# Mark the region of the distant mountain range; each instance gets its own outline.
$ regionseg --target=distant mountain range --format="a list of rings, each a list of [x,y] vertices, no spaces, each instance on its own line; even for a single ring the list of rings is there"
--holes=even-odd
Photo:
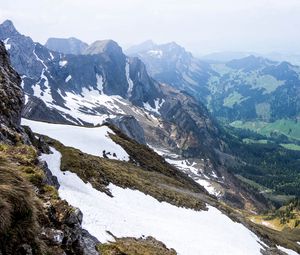
[[[117,43],[111,40],[97,41],[85,47],[83,54],[69,54],[71,50],[65,51],[65,46],[75,41],[79,45],[85,45],[78,40],[70,39],[63,40],[51,39],[46,45],[50,42],[57,51],[53,51],[38,43],[33,42],[31,38],[21,34],[16,30],[11,21],[7,21],[0,25],[0,38],[5,44],[11,58],[12,64],[22,78],[22,86],[26,94],[26,104],[23,112],[23,116],[31,119],[74,124],[100,124],[107,120],[126,115],[133,115],[145,129],[147,142],[169,147],[192,156],[197,155],[207,155],[222,149],[221,141],[218,128],[203,104],[194,100],[192,96],[181,94],[168,85],[163,85],[159,83],[149,75],[145,66],[141,60],[135,57],[127,57]]]
[[[285,61],[289,62],[293,65],[300,65],[300,54],[285,53],[275,52],[266,53],[248,52],[223,51],[225,52],[218,52],[212,53],[205,55],[197,55],[198,58],[205,61],[213,63],[222,63],[230,61],[235,59],[239,59],[247,57],[252,55],[258,57],[267,58],[274,61],[280,62]]]
[[[132,47],[128,51],[132,56],[136,56],[142,59],[145,63],[151,75],[161,82],[167,83],[179,89],[186,91],[202,102],[205,103],[215,117],[224,119],[229,121],[242,120],[253,120],[274,121],[278,119],[287,118],[295,119],[299,118],[300,110],[300,68],[287,62],[279,62],[260,57],[254,56],[249,53],[226,53],[218,55],[219,59],[214,55],[208,56],[200,60],[175,43],[171,43],[162,45],[158,45],[148,42],[140,45]],[[243,57],[238,59],[229,60],[236,57]],[[207,61],[208,59],[217,61]]]

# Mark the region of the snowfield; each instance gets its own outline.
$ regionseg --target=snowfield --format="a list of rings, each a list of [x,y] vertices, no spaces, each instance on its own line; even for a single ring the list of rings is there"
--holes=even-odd
[[[109,137],[108,133],[114,133],[112,130],[105,126],[91,128],[76,126],[56,124],[50,124],[50,123],[34,121],[22,118],[21,124],[29,126],[34,132],[39,134],[46,135],[61,142],[66,146],[73,147],[82,151],[82,152],[90,154],[96,156],[103,157],[103,150],[105,150],[108,158],[129,161],[129,156],[125,150],[121,146],[117,144]],[[116,157],[112,155],[115,153]]]
[[[259,238],[242,225],[234,222],[214,207],[208,206],[209,210],[199,212],[189,209],[179,208],[164,202],[161,203],[152,197],[135,190],[123,189],[112,184],[108,185],[114,197],[112,198],[94,189],[89,183],[85,184],[76,174],[69,172],[62,172],[60,169],[61,154],[53,148],[51,148],[53,154],[43,154],[40,159],[46,161],[53,174],[57,177],[60,184],[59,193],[62,199],[66,199],[70,204],[81,209],[83,213],[83,227],[99,239],[100,242],[105,242],[113,239],[105,232],[108,230],[118,237],[131,237],[152,236],[165,243],[169,248],[173,248],[181,255],[197,255],[201,254],[210,255],[216,254],[233,255],[254,255],[259,254],[262,247],[258,242]]]

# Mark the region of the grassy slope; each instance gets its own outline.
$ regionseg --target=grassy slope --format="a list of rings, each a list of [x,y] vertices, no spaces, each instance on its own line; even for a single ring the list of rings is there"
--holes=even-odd
[[[271,123],[263,122],[262,121],[248,122],[236,121],[231,123],[230,125],[237,128],[248,129],[256,132],[263,135],[270,136],[272,132],[276,132],[280,134],[282,134],[290,138],[300,140],[300,123],[296,121],[292,120],[288,120],[282,119]]]
[[[168,249],[164,244],[158,241],[152,237],[145,238],[115,238],[115,242],[106,243],[98,246],[98,249],[102,255],[177,255],[176,251],[172,249]]]
[[[278,231],[256,223],[252,222],[249,217],[253,215],[243,211],[232,208],[204,194],[199,186],[192,183],[190,179],[178,172],[173,168],[164,162],[164,160],[150,149],[145,146],[140,145],[129,139],[125,136],[117,132],[117,135],[110,136],[125,149],[129,154],[131,158],[131,162],[124,162],[91,156],[73,148],[66,147],[57,141],[47,138],[47,142],[62,153],[62,170],[68,170],[76,173],[85,181],[89,181],[92,185],[100,190],[107,192],[106,187],[110,182],[122,187],[126,187],[139,190],[154,197],[160,201],[165,201],[178,206],[182,206],[197,209],[203,209],[204,201],[214,206],[230,217],[234,221],[241,222],[258,235],[262,237],[264,241],[270,245],[275,243],[288,248],[296,250],[300,252],[299,246],[297,246],[296,241],[300,241],[299,237],[295,233],[290,231],[286,232]],[[123,245],[130,243],[133,244],[133,250],[136,245],[134,239],[119,239],[114,243],[105,244],[99,248],[107,254],[148,254],[150,255],[159,253],[127,253],[132,249]]]
[[[185,178],[180,178],[183,175],[163,161],[159,156],[149,149],[144,146],[140,145],[139,152],[139,156],[132,162],[127,162],[102,158],[90,155],[70,147],[66,147],[59,142],[49,138],[46,138],[49,144],[57,149],[62,154],[61,171],[70,171],[75,173],[83,180],[92,184],[95,188],[110,195],[107,185],[111,183],[124,188],[136,189],[155,198],[159,201],[165,201],[177,206],[191,208],[198,210],[206,209],[204,201],[212,199],[202,187],[194,183],[185,176]],[[143,166],[149,161],[149,166]],[[146,154],[143,154],[143,149],[146,150]],[[142,163],[143,159],[146,162]]]
[[[47,221],[42,205],[44,196],[56,200],[58,197],[56,189],[54,187],[43,184],[44,174],[42,169],[37,166],[37,155],[36,151],[33,147],[24,145],[12,146],[0,144],[0,250],[4,251],[4,254],[18,254],[21,244],[29,244],[33,249],[33,254],[54,254],[48,246],[40,239],[41,225]],[[36,195],[34,187],[39,190],[39,196]]]

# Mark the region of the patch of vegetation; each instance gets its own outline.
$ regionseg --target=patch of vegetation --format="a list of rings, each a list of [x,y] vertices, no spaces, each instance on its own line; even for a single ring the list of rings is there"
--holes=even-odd
[[[271,123],[259,121],[250,122],[236,121],[235,121],[229,124],[236,128],[247,129],[251,130],[265,136],[270,137],[284,135],[292,139],[300,140],[300,125],[298,121],[299,120],[281,119]]]
[[[235,92],[232,92],[229,96],[224,99],[224,101],[223,105],[226,107],[232,108],[234,104],[238,104],[245,100],[247,98],[245,98],[240,94],[238,92],[234,91]]]
[[[22,254],[24,247],[26,244],[31,246],[33,254],[45,254],[47,250],[45,245],[39,238],[40,231],[39,220],[44,218],[41,203],[34,192],[33,185],[42,187],[43,171],[36,166],[37,158],[36,151],[30,146],[25,145],[11,146],[0,143],[0,251],[5,252],[2,254]]]
[[[282,140],[280,137],[267,137],[250,130],[224,127],[227,133],[227,137],[225,139],[229,145],[231,152],[239,158],[236,164],[229,164],[228,167],[230,171],[236,175],[242,176],[241,180],[261,192],[260,186],[264,187],[269,192],[262,192],[263,195],[274,202],[277,207],[291,198],[291,196],[300,196],[300,151],[287,149],[281,146]],[[288,139],[284,137],[283,139]]]
[[[300,146],[295,144],[280,144],[281,146],[287,149],[291,150],[295,150],[300,151]]]
[[[115,238],[115,242],[104,243],[97,246],[99,252],[103,255],[177,255],[176,251],[173,249],[168,249],[163,243],[158,241],[152,237],[148,237],[144,238]]]
[[[97,157],[81,152],[80,150],[65,146],[59,142],[49,138],[44,138],[47,142],[58,150],[62,154],[61,167],[61,171],[70,171],[76,173],[80,178],[86,182],[90,182],[92,186],[100,191],[105,192],[109,195],[111,195],[107,186],[111,183],[123,188],[136,189],[155,198],[159,201],[164,201],[180,207],[192,208],[196,210],[201,210],[205,209],[205,200],[210,199],[206,192],[203,192],[203,188],[195,183],[187,177],[181,179],[182,173],[177,173],[171,174],[177,170],[170,167],[170,170],[168,164],[151,150],[147,148],[148,153],[155,154],[148,158],[147,154],[143,154],[139,151],[142,156],[136,156],[135,161],[127,162]],[[149,165],[143,165],[150,160]]]

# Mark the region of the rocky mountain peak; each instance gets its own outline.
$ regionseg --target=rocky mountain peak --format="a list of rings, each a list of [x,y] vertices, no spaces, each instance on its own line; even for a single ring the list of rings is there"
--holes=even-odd
[[[3,32],[4,33],[14,35],[14,34],[18,34],[18,33],[15,27],[14,28],[13,22],[9,20],[5,20],[1,25],[0,23],[0,28]]]
[[[122,49],[115,41],[109,39],[107,40],[98,40],[93,43],[86,49],[84,53],[87,55],[93,55],[105,53],[111,54],[109,53],[119,54],[123,54]]]
[[[272,64],[276,63],[272,61],[264,58],[252,55],[246,57],[241,59],[237,59],[229,61],[226,65],[231,68],[236,69],[242,69],[245,71],[251,71],[263,68],[271,64]]]
[[[88,46],[88,44],[74,37],[69,37],[71,38],[49,38],[44,46],[51,50],[66,54],[73,54],[77,55],[81,54],[85,51]]]

